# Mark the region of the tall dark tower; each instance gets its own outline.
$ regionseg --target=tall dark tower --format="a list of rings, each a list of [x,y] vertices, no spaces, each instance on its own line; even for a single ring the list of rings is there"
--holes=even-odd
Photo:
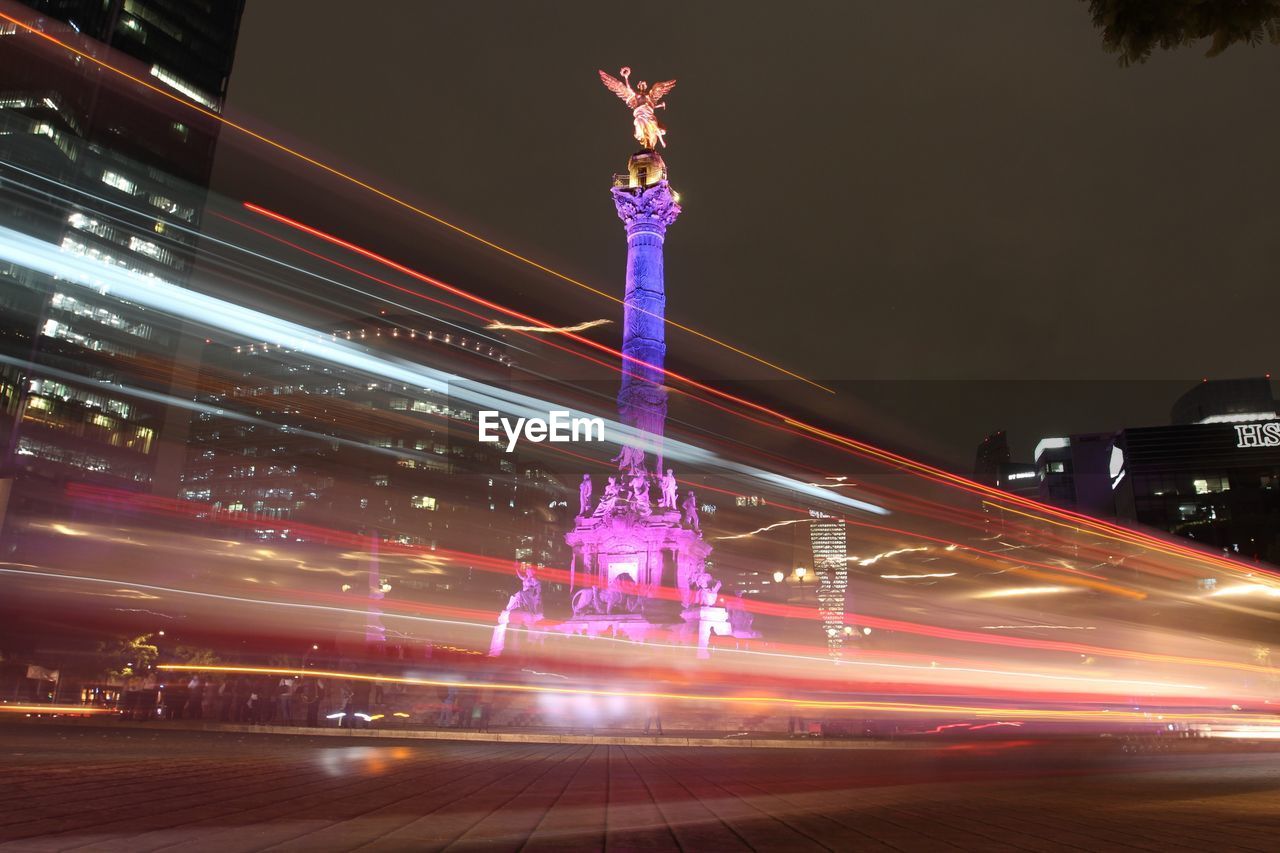
[[[974,479],[978,482],[988,485],[996,485],[1002,465],[1007,465],[1010,461],[1011,455],[1005,430],[1000,430],[987,436],[977,448],[975,456]]]

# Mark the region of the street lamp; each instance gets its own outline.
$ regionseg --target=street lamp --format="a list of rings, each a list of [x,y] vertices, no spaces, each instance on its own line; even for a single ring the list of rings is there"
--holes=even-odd
[[[773,573],[773,579],[775,582],[780,584],[784,582],[785,578],[785,574],[779,570]]]
[[[807,574],[807,569],[804,567],[797,567],[794,571],[795,576],[799,581],[803,582]]]

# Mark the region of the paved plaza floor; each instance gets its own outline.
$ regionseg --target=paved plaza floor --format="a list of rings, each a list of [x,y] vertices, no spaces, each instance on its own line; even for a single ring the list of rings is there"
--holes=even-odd
[[[0,724],[0,851],[159,851],[677,850],[1008,851],[1022,850],[1275,851],[1280,834],[1280,753],[1247,749],[1130,755],[1099,743],[1010,741],[944,743],[932,748],[859,750],[765,749],[386,740],[184,731],[146,725],[107,728],[12,721]]]

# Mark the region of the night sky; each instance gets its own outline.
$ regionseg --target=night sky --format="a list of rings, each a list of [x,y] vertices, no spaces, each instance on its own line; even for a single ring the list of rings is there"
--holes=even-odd
[[[1196,48],[1157,54],[1143,66],[1119,68],[1080,2],[569,3],[255,1],[247,6],[228,98],[228,116],[287,138],[451,219],[596,286],[621,293],[624,241],[606,189],[634,149],[629,111],[599,84],[595,70],[633,66],[636,80],[679,79],[660,120],[668,127],[667,164],[686,210],[667,241],[668,314],[802,373],[838,383],[839,401],[824,404],[852,430],[893,435],[930,456],[964,467],[984,433],[1005,426],[1022,456],[1041,434],[1163,423],[1177,391],[1198,378],[1258,375],[1276,368],[1276,236],[1280,229],[1280,49],[1236,47],[1212,60]],[[473,255],[453,268],[411,255],[426,224],[388,215],[379,247],[479,291],[507,296],[496,282],[518,277],[519,308],[535,309],[564,291]],[[581,293],[566,320],[614,316],[618,307]],[[227,148],[215,187],[243,195],[233,176],[239,155]],[[740,364],[738,379],[762,376]]]

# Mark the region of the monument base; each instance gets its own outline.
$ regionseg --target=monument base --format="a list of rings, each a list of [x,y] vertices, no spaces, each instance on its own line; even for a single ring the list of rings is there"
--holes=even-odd
[[[730,636],[733,632],[729,619],[728,611],[725,607],[713,606],[700,606],[686,609],[680,614],[685,623],[684,632],[688,641],[696,641],[697,657],[701,659],[710,658],[710,639],[713,634],[717,636]]]
[[[603,637],[623,639],[635,642],[647,642],[656,640],[664,634],[669,632],[669,627],[652,623],[640,613],[627,613],[610,615],[592,614],[576,616],[557,625],[555,630],[568,635],[592,638]]]

